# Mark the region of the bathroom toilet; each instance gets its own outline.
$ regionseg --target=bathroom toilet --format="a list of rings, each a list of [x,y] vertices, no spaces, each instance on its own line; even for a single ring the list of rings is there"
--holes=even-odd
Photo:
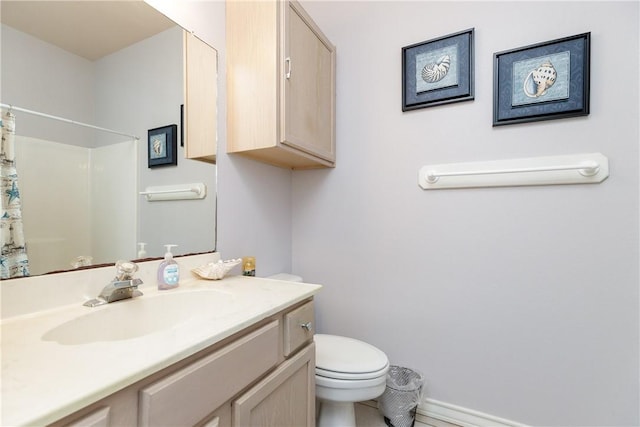
[[[382,395],[386,387],[386,376],[389,369],[389,363],[387,355],[377,348],[362,341],[347,337],[324,334],[315,334],[314,339],[316,347],[316,366],[315,371],[316,391],[319,407],[319,412],[317,422],[317,427],[356,427],[355,412],[355,402],[365,401],[376,398]],[[268,277],[275,279],[301,282],[302,278],[290,274],[282,273]]]
[[[317,423],[318,427],[355,427],[355,410],[354,403],[376,398],[384,393],[386,386],[386,377],[389,367],[389,362],[385,353],[370,344],[351,338],[335,335],[317,334],[313,337],[316,344],[316,367],[315,371],[316,393],[320,407]]]

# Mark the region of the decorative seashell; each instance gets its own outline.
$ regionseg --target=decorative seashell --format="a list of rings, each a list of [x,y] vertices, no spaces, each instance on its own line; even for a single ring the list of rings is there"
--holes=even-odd
[[[449,70],[450,66],[450,55],[444,55],[435,63],[427,64],[422,70],[422,78],[425,82],[430,83],[434,83],[439,81],[443,79],[447,74]]]
[[[547,61],[535,69],[530,72],[525,80],[523,90],[528,97],[536,98],[545,94],[547,90],[555,83],[557,75],[556,70],[551,62]],[[527,88],[527,82],[532,78],[536,91],[534,93]]]
[[[197,267],[191,270],[195,274],[202,278],[212,280],[219,280],[223,278],[232,268],[240,264],[243,261],[240,259],[233,259],[224,261],[220,260],[217,262],[212,262],[202,266]]]

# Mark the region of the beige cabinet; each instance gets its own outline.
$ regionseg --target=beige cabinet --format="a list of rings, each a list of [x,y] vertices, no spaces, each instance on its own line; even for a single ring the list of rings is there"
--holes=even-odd
[[[103,399],[51,425],[54,426],[155,426],[246,427],[315,426],[315,347],[313,341],[313,301],[309,300],[291,307],[239,332],[233,336]]]
[[[315,425],[315,347],[313,343],[282,364],[279,368],[233,403],[233,427],[271,427],[294,426],[306,426],[310,427]]]
[[[300,5],[294,0],[272,1],[231,1],[226,4],[227,24],[227,152],[240,154],[281,167],[300,169],[335,166],[335,48]]]
[[[185,158],[207,161],[215,164],[217,151],[217,51],[188,31],[184,31],[184,107],[182,129],[185,142]]]

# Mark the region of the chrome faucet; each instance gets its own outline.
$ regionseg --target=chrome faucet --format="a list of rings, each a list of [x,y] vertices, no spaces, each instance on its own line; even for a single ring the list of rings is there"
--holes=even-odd
[[[142,292],[137,289],[139,285],[143,283],[141,279],[137,278],[133,278],[133,274],[139,269],[135,263],[126,261],[118,261],[116,264],[117,275],[111,282],[104,287],[98,297],[85,302],[83,306],[94,307],[125,299],[141,296]]]

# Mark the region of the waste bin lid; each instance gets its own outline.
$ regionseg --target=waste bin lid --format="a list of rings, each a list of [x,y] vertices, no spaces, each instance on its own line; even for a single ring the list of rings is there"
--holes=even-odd
[[[386,374],[386,369],[389,363],[386,354],[377,348],[367,343],[351,338],[333,335],[317,334],[313,337],[316,344],[316,368],[326,371],[330,371],[338,373],[352,373],[356,374],[375,373],[383,370],[382,375]]]

